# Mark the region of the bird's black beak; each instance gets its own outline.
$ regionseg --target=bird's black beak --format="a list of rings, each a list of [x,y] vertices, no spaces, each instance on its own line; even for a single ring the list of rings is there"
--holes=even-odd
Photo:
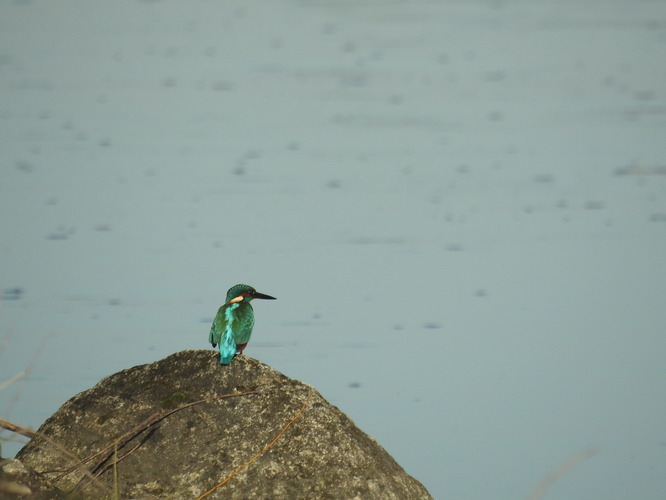
[[[254,291],[251,295],[253,299],[265,299],[276,300],[276,298],[272,296],[268,295],[258,292]]]

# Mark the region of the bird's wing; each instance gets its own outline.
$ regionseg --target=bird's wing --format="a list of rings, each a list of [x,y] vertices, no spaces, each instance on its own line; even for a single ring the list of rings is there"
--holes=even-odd
[[[248,302],[243,308],[239,307],[236,314],[236,324],[234,328],[234,335],[236,344],[244,344],[248,342],[252,333],[253,327],[255,322],[252,307]]]
[[[221,306],[212,323],[209,335],[209,341],[214,348],[220,343],[222,336],[226,328],[227,321],[223,310],[225,306]]]

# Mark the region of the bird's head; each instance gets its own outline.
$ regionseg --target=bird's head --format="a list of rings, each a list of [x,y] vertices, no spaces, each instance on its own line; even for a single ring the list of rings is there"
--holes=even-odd
[[[226,303],[230,303],[249,302],[254,299],[269,299],[274,300],[277,298],[256,291],[253,287],[243,284],[237,284],[228,290],[226,299]]]

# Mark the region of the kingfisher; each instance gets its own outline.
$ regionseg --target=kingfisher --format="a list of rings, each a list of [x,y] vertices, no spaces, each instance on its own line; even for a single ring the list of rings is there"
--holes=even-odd
[[[243,284],[237,284],[228,290],[225,304],[220,307],[213,321],[209,335],[209,341],[215,348],[219,343],[220,357],[220,363],[227,366],[236,354],[242,354],[251,336],[255,320],[253,310],[250,302],[254,299],[266,299],[275,300],[276,298],[256,291],[253,287]]]

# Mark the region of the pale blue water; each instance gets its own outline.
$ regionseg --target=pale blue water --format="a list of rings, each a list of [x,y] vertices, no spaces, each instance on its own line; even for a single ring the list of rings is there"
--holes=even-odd
[[[102,5],[74,0],[57,2],[7,2],[0,6],[0,288],[0,382],[30,366],[29,375],[0,392],[0,416],[36,428],[67,399],[120,369],[160,359],[181,349],[206,348],[209,325],[229,286],[244,281],[279,300],[256,303],[257,326],[245,353],[312,385],[376,439],[438,499],[525,498],[542,477],[572,457],[593,447],[599,452],[557,479],[545,499],[661,499],[666,493],[666,393],[666,283],[666,5],[661,2],[295,2],[115,2]],[[4,455],[14,454],[19,445],[3,441]]]

